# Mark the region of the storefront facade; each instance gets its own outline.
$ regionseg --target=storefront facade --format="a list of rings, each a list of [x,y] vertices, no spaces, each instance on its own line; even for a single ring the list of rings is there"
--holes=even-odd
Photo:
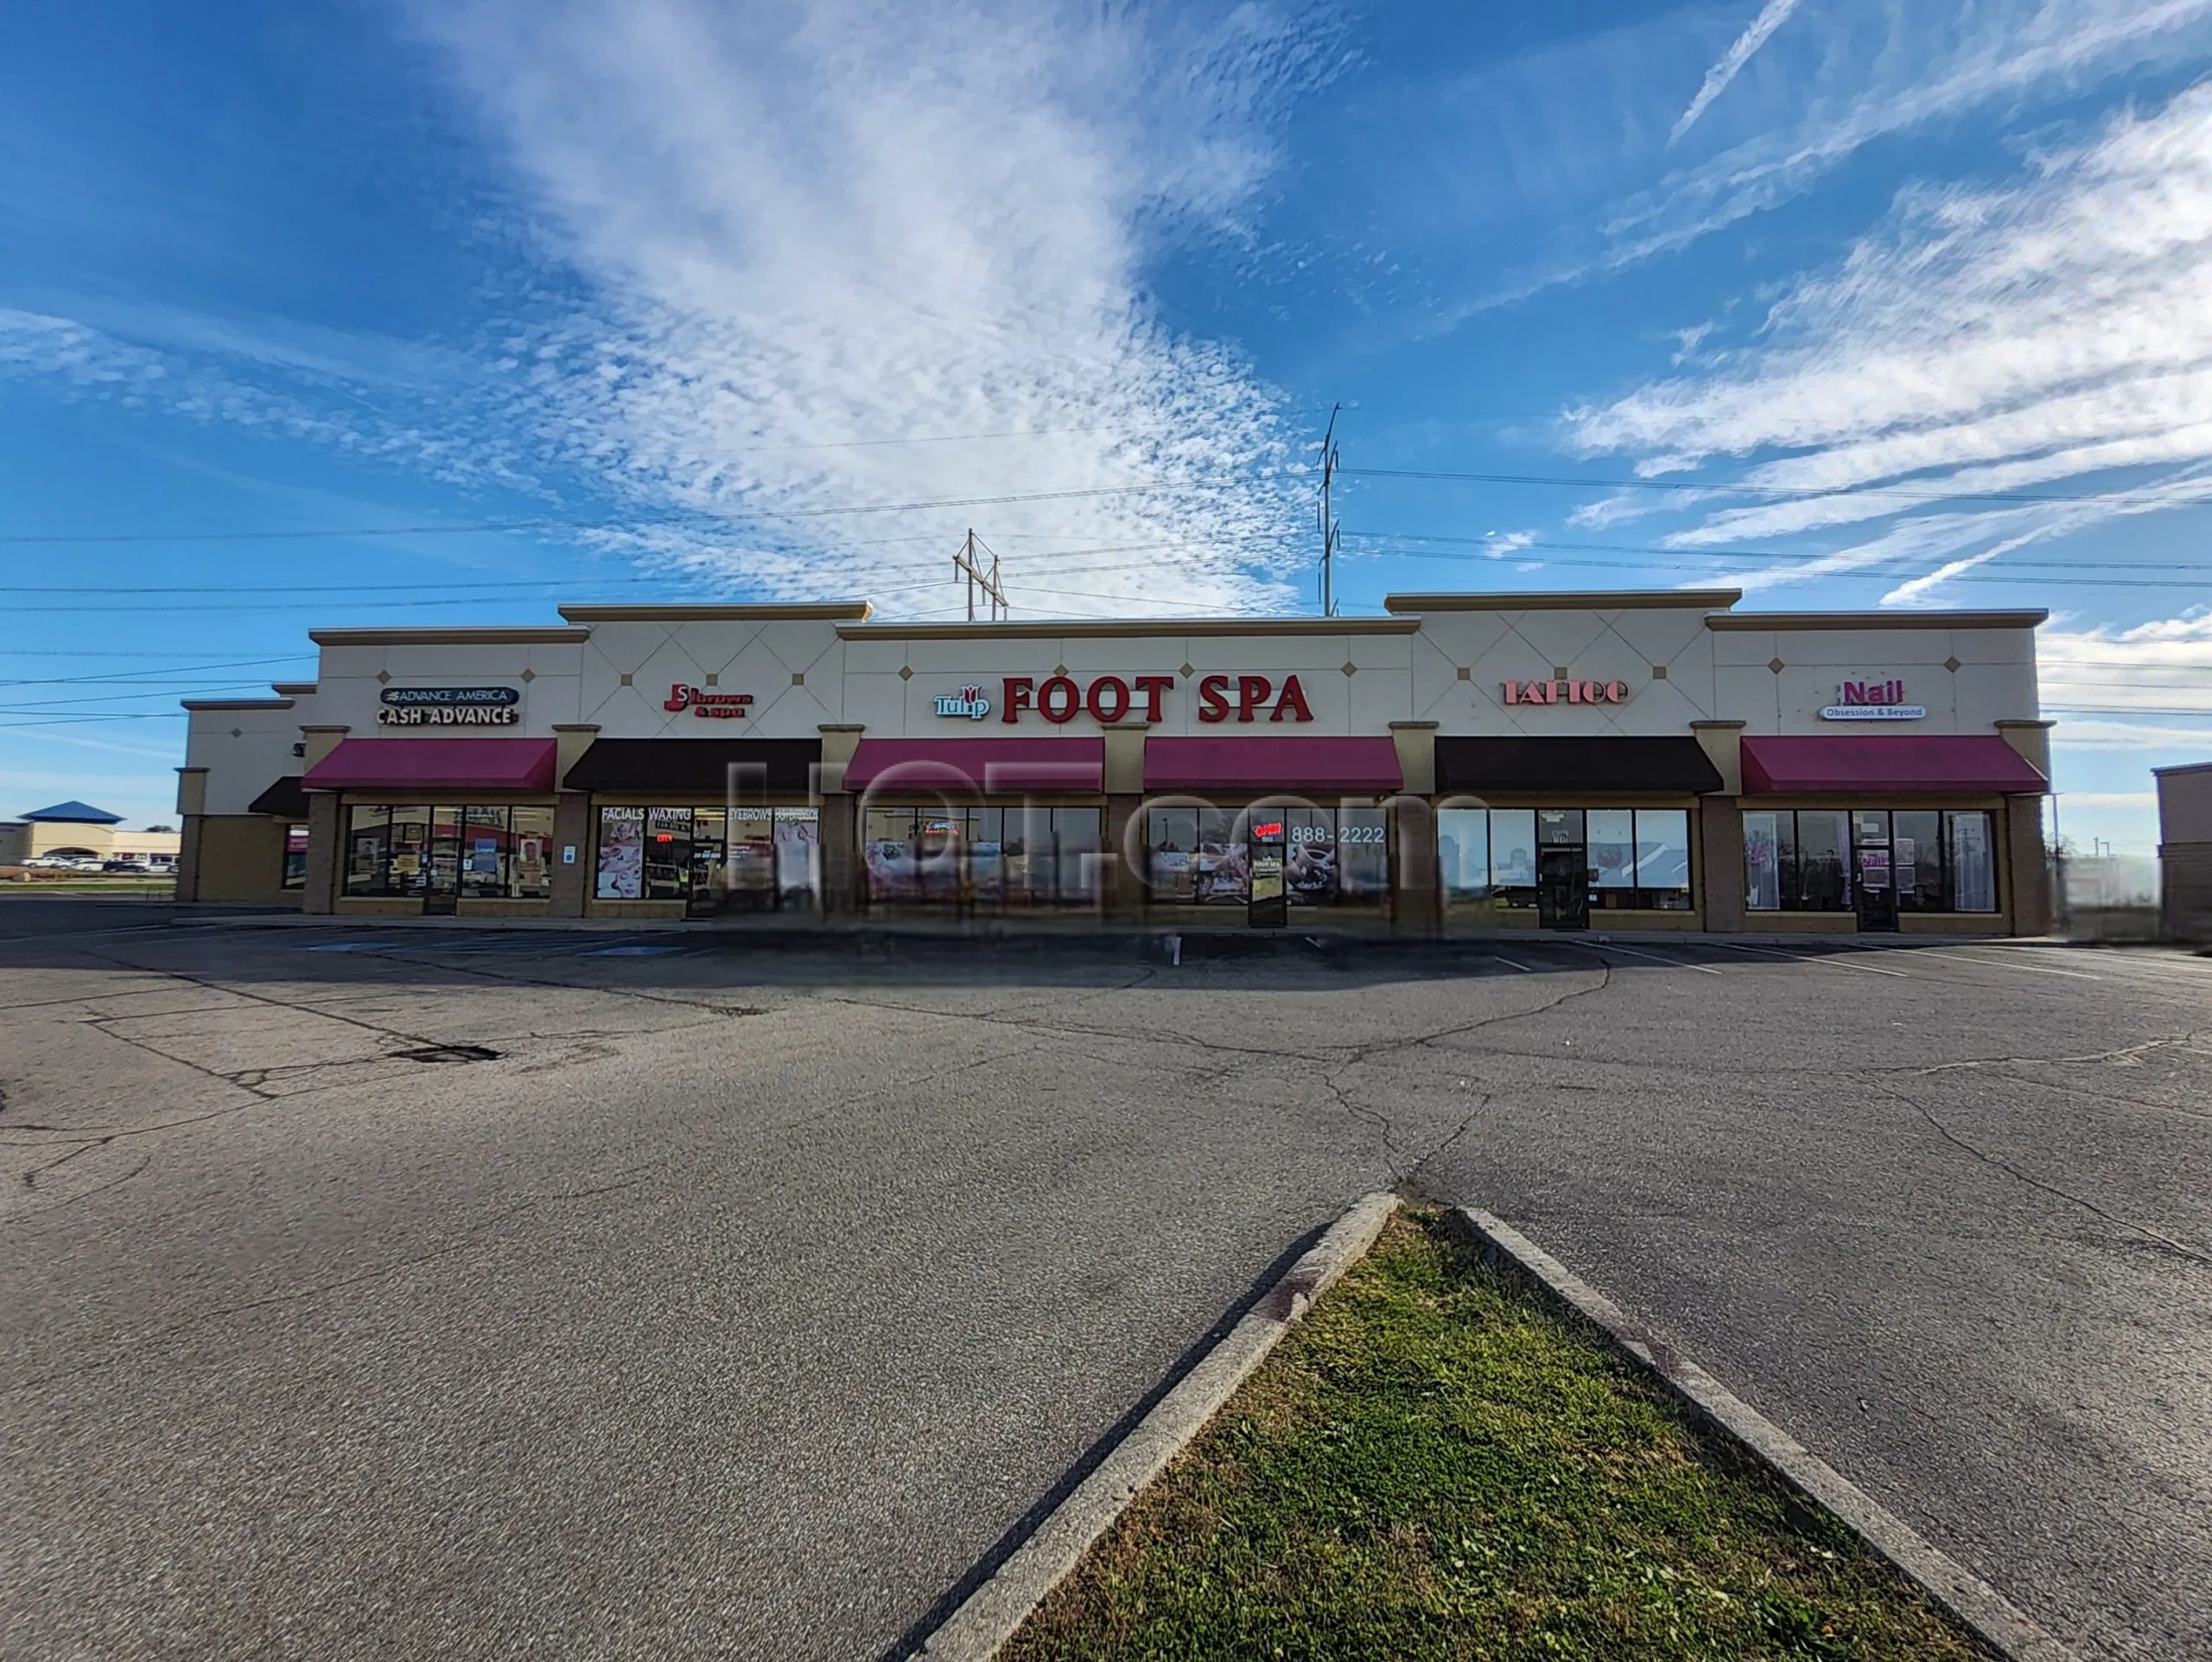
[[[866,605],[564,608],[558,627],[317,630],[321,673],[268,699],[194,703],[179,803],[186,819],[181,898],[294,905],[314,914],[899,922],[1171,929],[1271,925],[1425,935],[1522,929],[2039,933],[2049,925],[2039,806],[2048,772],[2036,691],[2033,613],[1748,614],[1729,592],[1393,596],[1381,618],[908,625],[874,623]]]

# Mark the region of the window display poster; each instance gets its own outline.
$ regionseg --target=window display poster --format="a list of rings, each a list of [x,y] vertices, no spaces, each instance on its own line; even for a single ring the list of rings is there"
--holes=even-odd
[[[645,810],[638,808],[602,808],[596,895],[601,899],[634,900],[642,896],[644,856]]]
[[[1780,869],[1777,816],[1770,812],[1745,813],[1743,817],[1747,907],[1755,910],[1775,910],[1780,908]]]
[[[496,837],[479,837],[473,840],[468,868],[473,874],[496,877],[499,869],[499,843]]]
[[[786,812],[778,812],[773,832],[777,876],[779,888],[786,893],[802,891],[811,894],[818,888],[818,822],[810,812],[804,818]]]
[[[1243,842],[1201,842],[1195,860],[1196,872],[1193,899],[1199,903],[1245,903],[1249,894],[1249,854]]]
[[[1326,824],[1294,824],[1289,826],[1290,839],[1285,863],[1286,886],[1290,901],[1306,905],[1324,901],[1334,895],[1338,886],[1337,853],[1332,826]]]

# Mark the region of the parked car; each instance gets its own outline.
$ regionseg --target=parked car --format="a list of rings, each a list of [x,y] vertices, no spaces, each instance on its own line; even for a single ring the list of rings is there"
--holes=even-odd
[[[73,865],[73,861],[65,857],[48,855],[42,855],[30,857],[24,863],[26,869],[66,869]]]
[[[143,861],[125,857],[122,858],[111,858],[101,863],[100,870],[108,873],[144,873],[149,869]]]
[[[66,869],[79,873],[99,873],[104,869],[104,863],[92,857],[69,862]]]

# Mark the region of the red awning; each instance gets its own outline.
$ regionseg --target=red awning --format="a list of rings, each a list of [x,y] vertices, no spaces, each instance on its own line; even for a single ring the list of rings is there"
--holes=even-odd
[[[347,738],[302,777],[302,787],[309,790],[438,790],[481,789],[542,794],[556,790],[556,742],[551,739],[491,738]]]
[[[1861,795],[2042,793],[2049,790],[2048,780],[2005,740],[1996,735],[1866,735],[1745,736],[1739,742],[1745,795],[1823,793]]]
[[[1019,737],[1001,739],[959,738],[912,740],[861,739],[845,774],[846,788],[1002,793],[1032,791],[1096,793],[1103,789],[1103,739],[1096,737]]]
[[[1145,754],[1145,786],[1147,790],[1255,792],[1308,789],[1368,793],[1396,792],[1403,786],[1394,740],[1385,736],[1322,737],[1269,735],[1147,738]]]

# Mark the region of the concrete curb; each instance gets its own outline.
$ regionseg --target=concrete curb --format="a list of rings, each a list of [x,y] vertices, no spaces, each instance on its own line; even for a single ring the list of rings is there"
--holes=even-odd
[[[1672,1394],[1803,1493],[1840,1518],[1876,1553],[1895,1566],[2008,1662],[2080,1662],[2073,1651],[2042,1629],[1994,1589],[1928,1542],[1911,1527],[1800,1444],[1693,1361],[1630,1318],[1608,1298],[1501,1220],[1476,1208],[1461,1207],[1446,1214],[1447,1226],[1480,1248],[1486,1262],[1509,1261],[1556,1297],[1603,1329],[1619,1347],[1659,1376]]]
[[[1007,1559],[911,1654],[918,1662],[989,1662],[1046,1595],[1068,1575],[1136,1495],[1198,1435],[1315,1300],[1368,1251],[1400,1203],[1394,1194],[1375,1192],[1360,1200],[1274,1284],[1255,1307],[1168,1392]]]

